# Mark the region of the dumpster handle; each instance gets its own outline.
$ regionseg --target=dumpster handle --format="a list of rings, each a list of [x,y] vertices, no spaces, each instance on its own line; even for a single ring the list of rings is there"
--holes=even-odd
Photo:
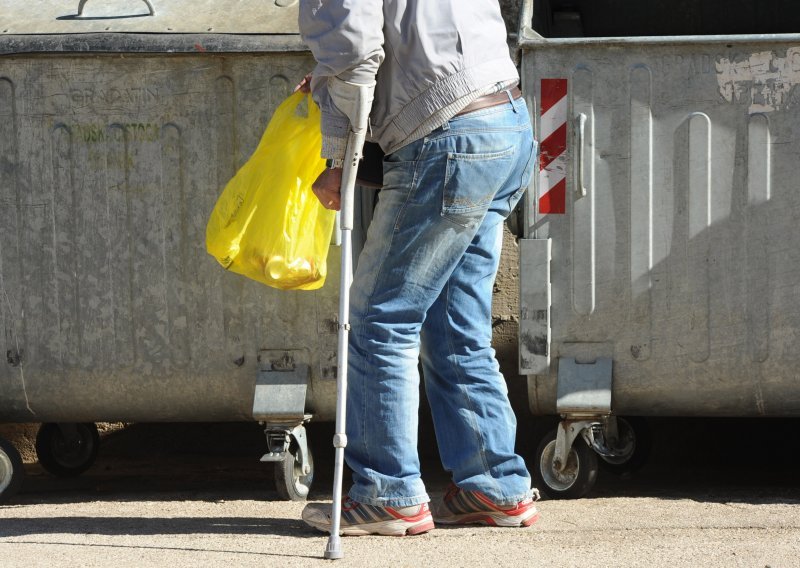
[[[77,16],[81,16],[86,3],[89,1],[87,0],[80,0],[78,8]],[[155,16],[155,11],[150,1],[148,0],[142,0],[147,6],[149,10],[149,16]]]
[[[582,197],[586,196],[587,192],[584,173],[585,151],[585,130],[587,118],[587,114],[581,113],[578,116],[578,126],[577,130],[578,140],[578,158],[577,162],[578,172],[578,180],[577,189],[580,193]]]

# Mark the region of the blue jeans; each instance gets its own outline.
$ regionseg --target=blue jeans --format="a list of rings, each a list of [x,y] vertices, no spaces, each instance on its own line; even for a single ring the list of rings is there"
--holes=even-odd
[[[535,163],[535,144],[524,99],[457,116],[424,138],[408,145],[384,158],[384,184],[354,276],[351,295],[346,461],[354,473],[350,498],[366,504],[399,507],[430,501],[421,478],[417,449],[419,390],[418,364],[421,360],[442,463],[461,489],[481,491],[498,504],[515,504],[530,495],[530,477],[523,459],[514,452],[516,420],[508,400],[507,388],[492,348],[491,300],[502,244],[503,223],[528,186]]]

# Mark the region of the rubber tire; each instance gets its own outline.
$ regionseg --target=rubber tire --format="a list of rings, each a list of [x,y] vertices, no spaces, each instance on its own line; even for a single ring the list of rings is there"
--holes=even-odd
[[[647,462],[649,458],[652,445],[652,438],[648,424],[644,418],[638,417],[617,417],[618,422],[625,422],[632,431],[634,436],[635,444],[634,451],[627,460],[619,462],[609,461],[608,457],[600,456],[599,464],[602,469],[618,475],[626,475],[631,474],[641,469]]]
[[[23,463],[20,454],[10,442],[0,437],[0,477],[0,503],[4,503],[10,499],[18,492],[22,485],[25,474]]]
[[[311,487],[313,483],[314,473],[314,463],[312,454],[310,448],[308,450],[308,461],[310,466],[310,470],[309,474],[304,476],[300,470],[298,462],[295,457],[296,453],[296,444],[293,442],[283,461],[275,463],[274,478],[277,491],[281,500],[294,501],[306,501]]]
[[[557,475],[552,464],[552,457],[555,447],[557,430],[551,430],[541,441],[537,449],[534,466],[534,475],[537,488],[548,497],[554,499],[577,499],[586,496],[595,485],[598,471],[598,461],[596,453],[587,445],[580,435],[574,442],[568,456],[568,468],[574,472],[572,481],[566,485],[555,486],[552,481]]]
[[[67,447],[60,427],[54,423],[44,423],[40,428],[37,436],[35,445],[40,465],[48,472],[58,477],[65,478],[76,477],[90,468],[96,460],[99,448],[99,434],[95,423],[81,423],[75,425],[81,438],[80,447],[77,452]]]

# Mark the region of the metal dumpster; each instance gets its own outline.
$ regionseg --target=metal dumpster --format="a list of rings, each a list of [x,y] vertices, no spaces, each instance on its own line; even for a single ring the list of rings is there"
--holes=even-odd
[[[96,421],[264,421],[269,447],[264,461],[277,461],[278,490],[290,498],[303,498],[314,474],[302,426],[311,414],[325,421],[335,415],[338,247],[331,247],[328,283],[317,292],[279,292],[225,271],[205,252],[205,225],[218,194],[256,145],[273,110],[314,65],[297,34],[297,0],[217,0],[208,2],[119,0],[75,0],[74,5],[40,1],[5,3],[0,18],[0,349],[0,422],[45,422],[37,444],[40,460],[51,471],[70,476],[86,469],[97,451]],[[17,460],[0,451],[0,478],[9,478]],[[12,483],[0,481],[0,494]]]
[[[800,154],[800,35],[764,35],[800,29],[800,5],[782,0],[731,3],[714,0],[676,5],[657,1],[608,0],[527,2],[523,6],[519,39],[524,92],[528,94],[541,149],[539,176],[527,198],[520,251],[520,369],[528,378],[530,408],[534,414],[561,415],[559,427],[541,442],[534,467],[540,483],[552,496],[579,497],[593,485],[599,460],[618,467],[637,456],[635,416],[800,417],[800,302],[800,223],[800,201],[795,172]]]

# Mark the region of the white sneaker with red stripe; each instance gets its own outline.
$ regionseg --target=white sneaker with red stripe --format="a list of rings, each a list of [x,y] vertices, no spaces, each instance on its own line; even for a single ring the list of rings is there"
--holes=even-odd
[[[340,534],[347,536],[375,535],[398,536],[421,534],[435,528],[429,507],[427,503],[399,508],[375,506],[359,503],[347,497],[342,505],[340,527]],[[314,503],[306,505],[302,513],[302,519],[309,525],[321,531],[330,533],[332,524],[331,514],[332,506],[328,504]]]
[[[463,490],[451,483],[442,501],[436,508],[433,514],[436,524],[457,525],[476,524],[503,527],[513,527],[530,526],[539,519],[539,513],[534,503],[536,499],[530,498],[510,506],[496,505],[482,493],[474,491]],[[534,496],[538,499],[538,491]]]

